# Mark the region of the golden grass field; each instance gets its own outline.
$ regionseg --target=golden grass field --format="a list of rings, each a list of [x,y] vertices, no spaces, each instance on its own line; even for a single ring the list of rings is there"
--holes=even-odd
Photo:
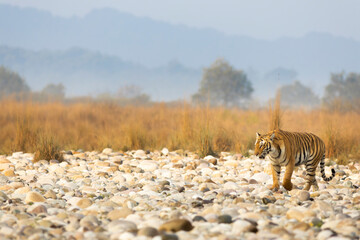
[[[110,103],[46,103],[18,102],[4,99],[0,104],[0,150],[3,155],[14,151],[37,152],[75,149],[94,150],[101,150],[109,146],[115,150],[144,149],[154,150],[166,147],[172,150],[182,149],[198,152],[201,156],[211,153],[218,153],[222,151],[239,152],[246,155],[249,149],[253,149],[256,132],[264,133],[268,131],[270,118],[269,109],[255,110],[247,110],[216,108],[207,108],[193,107],[185,103],[177,106],[169,106],[165,104],[155,104],[151,106],[121,106]],[[353,112],[342,113],[323,110],[290,110],[282,109],[281,117],[282,129],[292,131],[305,131],[315,133],[323,139],[327,146],[327,156],[344,163],[351,159],[356,160],[360,158],[360,114]]]

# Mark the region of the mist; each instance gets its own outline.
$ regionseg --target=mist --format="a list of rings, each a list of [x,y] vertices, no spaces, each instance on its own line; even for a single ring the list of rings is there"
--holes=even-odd
[[[72,8],[67,4],[53,8],[41,1],[31,1],[27,4],[12,2],[13,5],[0,4],[0,64],[20,74],[33,91],[40,91],[49,84],[64,84],[66,97],[91,96],[107,93],[115,94],[124,87],[134,85],[155,101],[190,100],[199,89],[205,68],[209,67],[216,59],[223,58],[235,68],[245,72],[254,89],[251,98],[261,104],[274,97],[276,91],[283,86],[288,86],[298,82],[312,91],[317,98],[323,98],[332,73],[342,73],[359,72],[360,60],[360,44],[356,31],[345,33],[339,33],[339,25],[346,25],[349,29],[349,18],[333,20],[327,11],[337,6],[336,2],[327,5],[325,13],[319,11],[320,6],[314,6],[319,16],[325,17],[312,29],[307,22],[296,32],[298,20],[288,18],[289,23],[285,24],[288,13],[277,17],[262,28],[273,33],[261,36],[254,31],[259,31],[259,22],[247,22],[246,30],[242,20],[237,24],[229,23],[225,26],[226,19],[219,19],[223,24],[215,24],[210,20],[207,25],[196,20],[191,14],[192,24],[185,21],[186,17],[180,17],[180,11],[171,21],[170,16],[164,17],[152,7],[153,12],[140,12],[131,4],[124,4],[126,12],[114,3],[101,5],[93,3],[87,8],[77,5]],[[282,6],[292,12],[298,7],[298,14],[304,13],[304,8],[286,3]],[[338,10],[343,14],[349,13],[348,2]],[[212,3],[203,11],[207,19],[214,2]],[[243,4],[244,9],[252,9],[252,4]],[[261,15],[257,8],[253,8],[253,15]],[[242,33],[236,32],[236,25],[242,26]],[[309,18],[316,19],[316,13],[310,12]],[[330,24],[336,20],[338,25]],[[288,28],[293,22],[295,27]],[[167,4],[160,1],[155,4]],[[219,11],[227,7],[222,5]],[[276,27],[284,30],[275,31]],[[235,18],[235,12],[230,12]],[[328,26],[323,25],[328,20]]]

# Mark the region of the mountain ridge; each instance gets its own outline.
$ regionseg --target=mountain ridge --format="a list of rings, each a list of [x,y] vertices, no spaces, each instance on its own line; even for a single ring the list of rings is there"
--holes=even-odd
[[[145,17],[138,17],[131,14],[107,8],[94,10],[82,17],[76,17],[66,18],[53,15],[48,12],[31,8],[21,8],[0,4],[0,45],[31,50],[39,50],[46,49],[53,51],[70,49],[76,47],[92,52],[98,52],[104,55],[115,56],[125,61],[139,64],[150,69],[161,68],[174,60],[189,69],[199,69],[210,65],[216,58],[223,57],[231,63],[235,68],[245,70],[250,69],[255,73],[251,77],[259,96],[268,97],[272,95],[273,88],[279,87],[277,82],[269,84],[264,76],[269,72],[280,67],[296,71],[298,80],[313,87],[319,95],[329,80],[330,73],[343,71],[352,72],[360,72],[360,42],[354,39],[336,36],[326,33],[309,33],[300,38],[284,37],[274,40],[266,40],[236,35],[231,35],[209,28],[195,28],[180,24],[173,24]],[[169,74],[167,84],[171,85],[174,81]],[[291,79],[282,79],[281,82],[289,82]],[[198,76],[197,84],[200,80]]]
[[[23,77],[33,90],[39,90],[51,83],[61,83],[65,86],[67,96],[83,96],[100,94],[105,92],[114,93],[120,88],[129,85],[136,85],[142,88],[143,92],[149,94],[155,101],[167,101],[179,99],[188,98],[197,90],[201,75],[200,69],[191,69],[186,67],[175,61],[170,62],[166,65],[155,68],[146,67],[136,63],[125,61],[116,56],[111,56],[75,47],[64,51],[59,50],[55,51],[47,50],[36,51],[10,47],[6,46],[0,46],[0,64],[17,72]]]

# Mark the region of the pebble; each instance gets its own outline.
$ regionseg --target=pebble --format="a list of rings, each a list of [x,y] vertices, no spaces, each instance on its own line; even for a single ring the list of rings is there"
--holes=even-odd
[[[154,237],[158,235],[159,235],[159,231],[155,228],[151,227],[146,227],[139,229],[139,230],[137,234],[137,235],[142,236],[150,237]]]
[[[145,158],[146,156],[146,154],[144,150],[139,150],[135,151],[135,152],[133,156],[136,158]]]
[[[2,191],[0,191],[0,199],[1,197],[2,201],[5,201],[9,199],[7,195]]]
[[[139,150],[119,153],[107,147],[100,152],[68,151],[63,162],[53,161],[32,162],[33,154],[17,152],[9,156],[0,156],[0,201],[1,205],[0,222],[0,238],[18,235],[30,239],[112,239],[215,239],[356,239],[360,234],[358,229],[360,197],[356,187],[360,185],[359,163],[353,163],[348,166],[334,165],[337,174],[334,180],[327,182],[318,177],[319,191],[311,192],[300,190],[305,185],[303,165],[295,170],[292,177],[293,184],[300,187],[286,192],[281,185],[278,193],[267,189],[272,183],[271,169],[268,162],[261,161],[253,156],[248,157],[222,152],[219,158],[208,156],[202,159],[197,154],[186,151],[170,151],[166,148],[154,152]]]
[[[294,207],[296,208],[289,209],[286,214],[286,217],[289,219],[295,219],[298,221],[304,221],[304,220],[309,218],[317,216],[315,212],[304,207]]]
[[[232,217],[229,215],[221,215],[219,216],[218,217],[218,222],[220,223],[224,223],[228,224],[232,223]]]
[[[45,205],[41,204],[35,204],[31,206],[27,209],[27,213],[28,212],[32,214],[37,214],[35,215],[42,213],[47,213],[47,209]]]
[[[31,191],[26,194],[25,203],[40,202],[45,202],[46,200],[40,193]]]
[[[96,216],[92,215],[88,215],[81,219],[79,225],[80,223],[80,226],[85,228],[87,230],[94,231],[96,227],[100,225],[101,222],[100,222]]]
[[[92,205],[92,201],[90,199],[86,198],[84,198],[80,199],[78,202],[77,200],[76,206],[78,206],[80,208],[86,208]]]
[[[306,201],[310,199],[310,193],[308,191],[302,190],[297,193],[298,200],[304,202],[302,201]]]
[[[258,184],[258,181],[254,179],[250,179],[248,183],[251,184]]]
[[[182,230],[185,231],[189,231],[193,229],[191,222],[185,219],[176,219],[166,222],[159,227],[159,231],[173,232],[177,232]]]
[[[14,170],[12,169],[8,169],[3,171],[4,176],[8,177],[12,177],[16,176]]]
[[[353,183],[350,181],[345,181],[344,186],[348,188],[352,188],[353,187]]]
[[[168,234],[164,233],[166,234],[162,234],[160,239],[163,240],[177,240],[179,239],[177,235],[173,234]],[[156,237],[155,239],[157,240]]]
[[[310,226],[314,227],[318,227],[319,228],[323,225],[323,221],[320,219],[316,217],[315,217],[313,218],[312,218],[310,222]]]
[[[126,207],[122,207],[124,208],[116,209],[115,209],[109,212],[107,216],[110,220],[116,220],[121,218],[125,218],[129,215],[133,213],[134,211]]]
[[[264,173],[256,173],[252,176],[252,180],[253,179],[259,183],[264,183],[271,179],[271,178],[268,174]]]
[[[44,195],[45,198],[57,199],[56,193],[52,190],[51,189],[47,191]]]
[[[257,230],[257,229],[256,225],[248,221],[244,220],[236,220],[233,224],[232,229],[233,234],[238,235],[243,234],[245,232],[256,232]]]
[[[116,220],[111,222],[110,222],[107,227],[109,232],[112,233],[133,232],[134,234],[137,230],[137,225],[133,222],[125,220]]]
[[[198,215],[194,217],[192,221],[195,222],[200,222],[198,221],[206,222],[207,220],[203,217]]]
[[[330,230],[325,230],[321,231],[317,236],[317,239],[320,240],[326,240],[337,235],[334,231]]]
[[[276,202],[276,198],[272,196],[266,196],[261,199],[263,204],[266,204],[264,205],[271,203],[275,203]]]
[[[169,150],[167,148],[163,148],[161,151],[162,155],[168,156],[167,155],[169,154]]]
[[[108,155],[109,155],[114,151],[110,148],[106,148],[104,149],[103,149],[102,153]]]

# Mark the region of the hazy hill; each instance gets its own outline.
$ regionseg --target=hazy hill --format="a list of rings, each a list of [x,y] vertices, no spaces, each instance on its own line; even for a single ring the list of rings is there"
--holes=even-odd
[[[273,41],[269,41],[242,36],[232,36],[210,29],[200,29],[153,20],[149,18],[143,18],[109,9],[96,10],[83,17],[62,18],[54,16],[47,12],[29,8],[21,8],[4,5],[0,5],[0,45],[4,45],[34,50],[63,50],[78,47],[113,56],[117,56],[125,60],[141,64],[152,68],[167,64],[171,60],[175,59],[184,65],[193,68],[199,68],[210,65],[217,57],[224,57],[237,68],[253,70],[251,76],[258,94],[270,94],[270,89],[279,87],[279,83],[270,81],[263,76],[279,67],[296,71],[298,80],[312,86],[318,94],[328,81],[331,72],[350,71],[360,72],[360,43],[354,40],[335,36],[325,33],[311,33],[300,38],[281,38]],[[278,82],[285,82],[280,74]]]
[[[111,56],[78,48],[74,48],[64,51],[51,51],[47,50],[37,51],[31,51],[17,48],[3,47],[0,46],[0,64],[10,68],[18,72],[22,75],[33,90],[39,90],[50,83],[63,83],[66,88],[66,92],[68,96],[95,94],[106,92],[115,92],[121,87],[125,85],[138,85],[155,100],[169,100],[182,99],[188,97],[196,91],[201,77],[201,71],[185,67],[176,61],[172,61],[162,67],[154,68],[148,68],[141,65],[122,60],[116,56]]]

